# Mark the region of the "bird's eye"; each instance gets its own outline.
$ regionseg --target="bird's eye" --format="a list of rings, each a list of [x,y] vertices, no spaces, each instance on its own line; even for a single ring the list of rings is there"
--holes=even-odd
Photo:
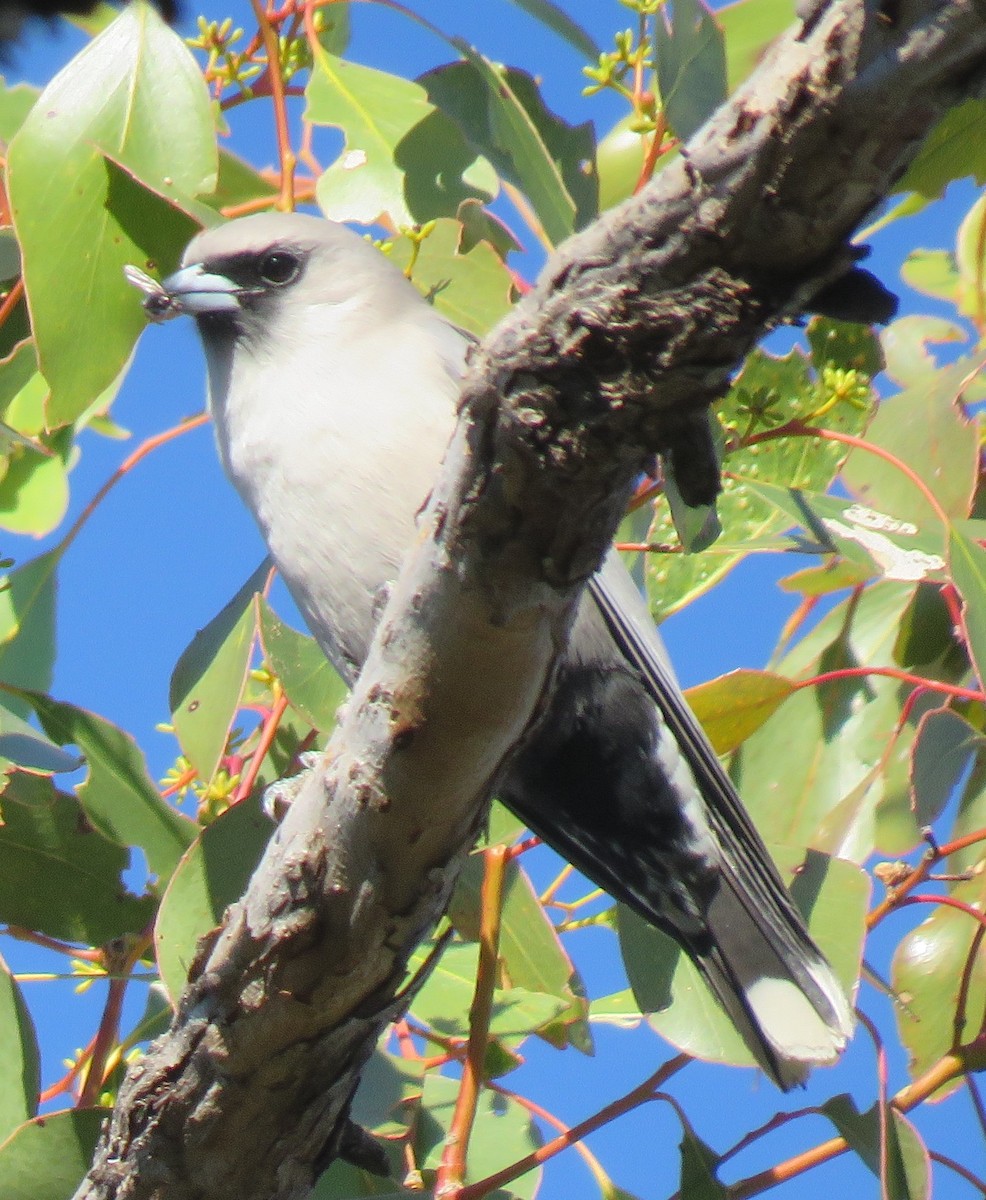
[[[264,282],[276,286],[283,286],[292,282],[297,276],[300,270],[301,263],[298,257],[290,252],[282,251],[271,251],[261,257],[258,264],[258,272],[260,277]]]

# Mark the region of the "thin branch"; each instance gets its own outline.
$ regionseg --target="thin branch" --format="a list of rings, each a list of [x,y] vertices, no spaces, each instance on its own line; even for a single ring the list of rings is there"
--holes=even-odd
[[[285,84],[281,67],[279,38],[278,31],[264,10],[259,0],[250,0],[255,15],[267,58],[267,68],[266,77],[269,81],[274,112],[276,136],[280,166],[280,190],[276,207],[287,212],[293,211],[295,207],[294,176],[297,160],[292,148],[287,114]]]
[[[929,1148],[928,1153],[932,1160],[950,1169],[961,1177],[972,1186],[980,1191],[986,1198],[986,1180],[979,1178],[970,1170],[952,1158],[940,1152]]]
[[[477,1200],[541,1165],[578,1141],[627,1112],[654,1100],[655,1094],[671,1077],[693,1061],[690,1056],[682,1054],[668,1061],[648,1079],[620,1098],[520,1160],[484,1179],[462,1188],[455,1200]]]
[[[485,1073],[485,1061],[489,1040],[489,1028],[498,968],[503,890],[507,857],[505,846],[494,846],[483,851],[484,871],[480,901],[479,959],[474,993],[469,1015],[469,1036],[465,1061],[449,1131],[436,1178],[436,1196],[459,1192],[466,1175],[468,1144],[476,1114],[479,1096]]]

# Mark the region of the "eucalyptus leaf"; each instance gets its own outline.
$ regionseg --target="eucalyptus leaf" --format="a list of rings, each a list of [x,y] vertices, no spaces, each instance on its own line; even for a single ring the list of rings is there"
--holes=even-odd
[[[0,1060],[5,1064],[0,1080],[0,1145],[20,1125],[34,1116],[37,1108],[40,1079],[40,1062],[36,1035],[29,1011],[18,986],[5,962],[0,957]]]
[[[74,1194],[90,1165],[100,1130],[111,1110],[100,1108],[78,1108],[37,1117],[21,1126],[0,1146],[0,1194],[7,1200],[64,1200]]]
[[[217,769],[227,743],[229,732],[243,692],[249,667],[256,623],[253,598],[262,588],[270,570],[269,560],[265,559],[218,614],[194,637],[177,662],[171,678],[169,701],[177,736],[183,751],[202,780],[210,780]]]
[[[13,139],[7,156],[11,206],[24,260],[24,275],[41,368],[52,390],[48,411],[52,426],[72,421],[119,375],[145,319],[122,275],[123,264],[175,259],[191,228],[184,222],[168,223],[163,202],[139,212],[114,197],[126,176],[113,171],[107,156],[153,187],[177,199],[213,190],[216,182],[216,146],[209,97],[202,75],[185,45],[150,5],[130,5],[50,82]],[[73,231],[73,236],[51,236],[54,229]],[[128,198],[132,203],[138,185],[129,183]],[[160,120],[163,110],[169,114],[166,129]]]

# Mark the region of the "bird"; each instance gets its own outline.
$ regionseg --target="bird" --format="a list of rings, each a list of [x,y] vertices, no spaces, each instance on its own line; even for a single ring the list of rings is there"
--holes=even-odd
[[[347,682],[352,684],[369,650],[380,602],[415,537],[415,518],[431,489],[457,418],[457,403],[470,337],[448,322],[380,250],[346,225],[299,213],[262,213],[238,218],[200,233],[189,243],[178,270],[159,284],[133,273],[150,317],[194,316],[205,352],[209,402],[222,467],[259,526],[277,568],[319,646]],[[583,593],[544,714],[534,723],[499,788],[499,797],[531,830],[611,896],[672,937],[688,954],[767,1075],[784,1091],[804,1082],[813,1065],[835,1062],[853,1032],[852,1008],[833,970],[816,945],[721,763],[682,694],[646,604],[616,552],[612,550]]]

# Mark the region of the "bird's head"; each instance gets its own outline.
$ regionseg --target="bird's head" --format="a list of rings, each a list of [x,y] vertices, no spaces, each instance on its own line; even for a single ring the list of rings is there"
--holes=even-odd
[[[379,321],[403,306],[420,304],[420,296],[376,248],[343,225],[303,214],[261,214],[238,219],[196,235],[185,251],[180,268],[145,298],[145,309],[157,321],[185,313],[195,317],[205,341],[257,342],[271,338],[289,339],[299,333],[298,325],[314,321],[323,334],[337,323],[369,318]]]

